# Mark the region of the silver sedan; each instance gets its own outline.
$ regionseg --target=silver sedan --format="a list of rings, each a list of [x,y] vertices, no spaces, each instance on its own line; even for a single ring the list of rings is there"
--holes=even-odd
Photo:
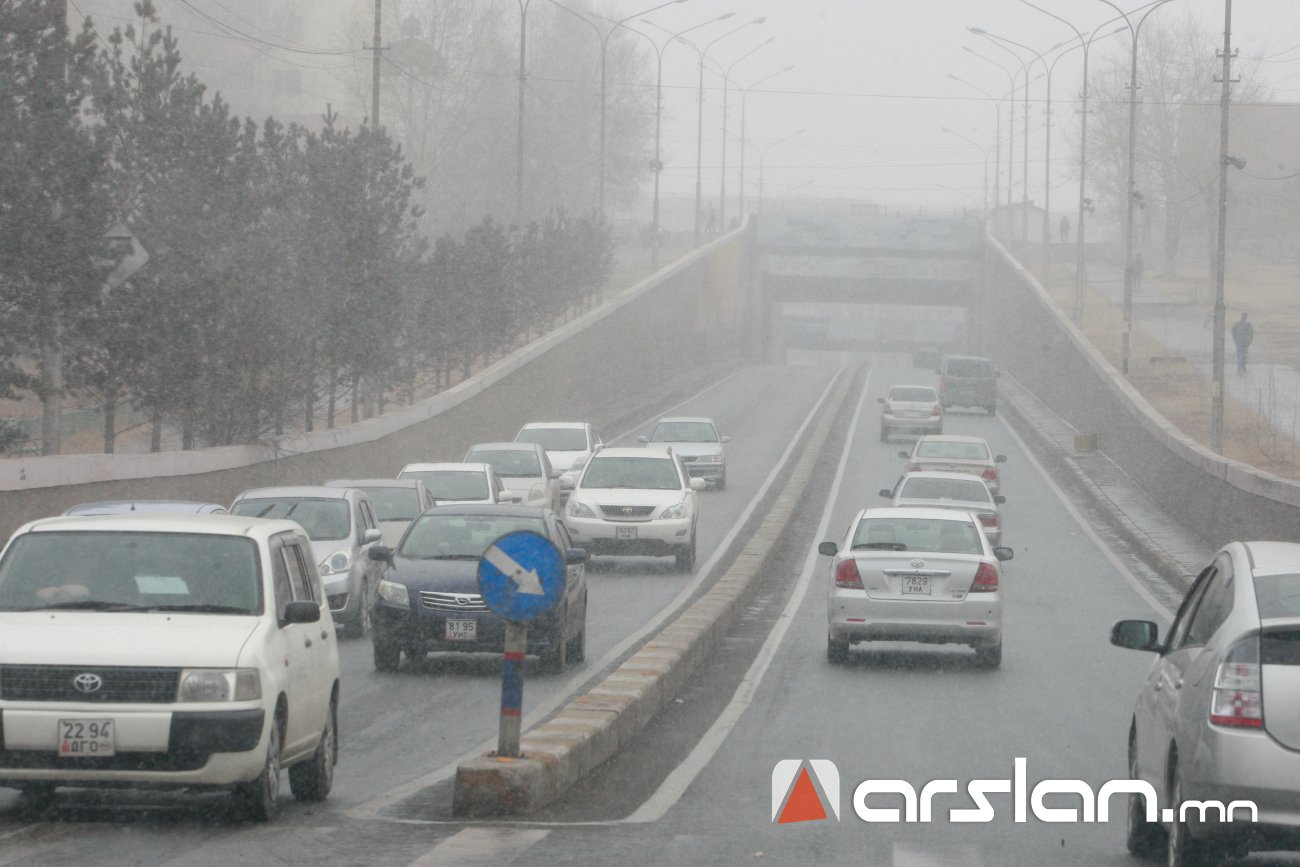
[[[974,514],[991,544],[997,545],[1001,542],[1002,528],[1000,505],[1005,503],[1005,497],[992,494],[983,480],[964,473],[930,472],[923,471],[903,474],[893,489],[881,489],[879,495],[891,500],[894,507],[919,507],[951,509]]]

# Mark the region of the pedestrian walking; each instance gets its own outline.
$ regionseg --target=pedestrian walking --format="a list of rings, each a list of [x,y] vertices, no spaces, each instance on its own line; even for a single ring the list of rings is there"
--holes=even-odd
[[[1254,328],[1247,318],[1247,313],[1243,312],[1240,319],[1232,325],[1231,333],[1236,349],[1237,372],[1242,375],[1246,372],[1248,348],[1253,341],[1254,333]]]
[[[1135,292],[1140,288],[1144,270],[1144,263],[1141,253],[1138,253],[1135,258],[1132,264],[1133,284],[1133,289]]]
[[[1062,216],[1059,226],[1060,236],[1060,242],[1064,244],[1068,243],[1071,224],[1068,216]]]

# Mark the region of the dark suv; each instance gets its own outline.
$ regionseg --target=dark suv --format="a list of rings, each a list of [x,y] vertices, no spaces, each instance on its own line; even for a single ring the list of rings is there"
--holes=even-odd
[[[981,407],[991,414],[996,413],[997,373],[990,358],[969,356],[945,356],[940,370],[939,393],[941,405],[946,409],[951,406],[970,406]]]

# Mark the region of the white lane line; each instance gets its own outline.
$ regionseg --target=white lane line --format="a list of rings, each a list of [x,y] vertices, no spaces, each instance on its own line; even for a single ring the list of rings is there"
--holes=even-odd
[[[757,368],[750,366],[746,366],[737,370],[668,408],[659,412],[613,437],[611,441],[617,441],[625,438],[663,417],[671,416],[681,407],[698,399],[710,391],[723,385],[747,370],[753,370]]]
[[[701,771],[708,765],[750,705],[796,614],[803,601],[820,557],[814,546],[807,556],[791,597],[728,704],[685,759],[673,769],[653,794],[623,821],[635,824],[657,822],[676,804]],[[854,451],[855,437],[871,383],[870,373],[863,385],[831,487],[824,503],[815,539],[820,540],[826,536],[849,460]]]
[[[1088,537],[1127,582],[1137,595],[1141,598],[1160,616],[1167,620],[1172,620],[1173,612],[1149,591],[1140,579],[1131,572],[1120,558],[1100,537],[1063,490],[1058,486],[1021,437],[1010,425],[1004,417],[999,416],[1002,424],[1017,443],[1042,478],[1064,506],[1067,511]]]
[[[892,848],[892,867],[981,867],[985,863],[978,848],[970,845],[944,846],[931,849],[920,849],[911,844],[895,842]]]
[[[455,865],[459,867],[506,865],[512,863],[529,847],[547,836],[550,832],[543,830],[526,830],[514,828],[493,828],[476,827],[465,829],[441,842],[424,855],[410,863],[407,867],[436,867],[440,865]]]
[[[833,376],[818,400],[792,438],[760,488],[708,560],[698,568],[693,578],[668,604],[664,606],[641,627],[629,635],[527,713],[522,720],[522,728],[526,731],[569,700],[579,690],[597,678],[627,651],[677,613],[693,596],[761,504],[767,502],[771,488],[791,458],[794,451],[812,422],[817,417],[844,371],[840,370]],[[384,809],[422,790],[451,778],[462,761],[485,753],[495,748],[497,741],[495,736],[479,744],[469,752],[436,770],[393,787],[384,793],[347,810],[346,815],[352,818],[367,820],[382,818],[379,814]]]

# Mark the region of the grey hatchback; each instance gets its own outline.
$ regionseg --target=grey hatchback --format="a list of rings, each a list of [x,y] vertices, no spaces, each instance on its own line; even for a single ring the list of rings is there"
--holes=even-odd
[[[1155,798],[1130,795],[1127,844],[1133,854],[1152,855],[1163,849],[1173,867],[1210,864],[1251,851],[1300,848],[1300,544],[1279,542],[1232,542],[1222,548],[1188,591],[1164,642],[1159,641],[1155,622],[1122,620],[1112,629],[1111,642],[1117,646],[1157,653],[1137,700],[1128,735],[1129,778],[1150,784]]]

